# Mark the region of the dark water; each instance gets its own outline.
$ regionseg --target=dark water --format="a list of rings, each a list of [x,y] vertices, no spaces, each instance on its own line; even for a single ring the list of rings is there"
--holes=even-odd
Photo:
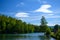
[[[0,34],[0,40],[54,40],[54,39],[50,37],[47,37],[43,34],[45,33],[30,33],[28,34]]]

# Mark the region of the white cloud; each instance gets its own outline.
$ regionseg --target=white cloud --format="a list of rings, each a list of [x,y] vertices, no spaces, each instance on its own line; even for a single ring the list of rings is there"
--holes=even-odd
[[[49,7],[50,9],[51,5],[46,4],[44,5],[43,5],[39,8],[34,11],[35,12],[40,12],[47,13],[51,13],[54,12],[48,9]]]
[[[49,13],[51,14],[43,14],[39,16],[44,16],[46,18],[60,18],[60,16],[55,14]]]
[[[49,27],[50,26],[53,26],[57,24],[59,24],[60,26],[60,22],[57,18],[57,20],[55,19],[50,22],[48,22]]]
[[[41,16],[45,16],[50,17],[48,16],[52,16],[56,15],[51,13],[49,14],[41,14]]]
[[[49,26],[54,26],[56,24],[48,23],[50,24],[46,24]]]
[[[47,18],[60,18],[60,16],[44,16]]]
[[[37,15],[29,18],[33,21],[36,20],[40,20],[42,16],[43,16],[48,19],[50,18],[54,18],[55,20],[59,18],[60,18],[60,16],[52,14],[40,14],[42,15]]]
[[[18,13],[16,13],[15,17],[29,17],[28,13],[20,12]]]

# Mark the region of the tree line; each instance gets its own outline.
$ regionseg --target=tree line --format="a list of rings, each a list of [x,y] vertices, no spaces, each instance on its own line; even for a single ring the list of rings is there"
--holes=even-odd
[[[0,15],[0,33],[27,33],[40,32],[44,32],[48,29],[49,30],[50,29],[47,25],[47,23],[44,16],[42,16],[41,21],[41,25],[40,26],[31,24],[29,23],[24,22],[21,20],[19,20],[15,18],[9,17],[11,16]]]
[[[43,32],[47,34],[45,35],[50,35],[55,38],[59,39],[60,37],[60,25],[57,24],[53,27],[55,28],[52,28],[48,27],[47,22],[44,16],[42,16],[41,20],[40,24],[41,22],[40,26],[31,24],[29,23],[24,22],[21,20],[19,20],[15,18],[9,17],[11,16],[0,15],[0,34],[6,34],[4,33],[8,34],[12,34],[10,33],[15,34],[16,34],[20,33],[18,34],[23,33],[30,33],[39,32]]]
[[[26,24],[28,23],[21,21],[23,20],[18,20],[15,18],[13,18],[9,16],[9,17],[4,15],[0,15],[0,33],[28,33],[37,32],[38,30],[38,33],[40,29],[38,28],[41,28],[36,25],[30,24],[31,23]]]

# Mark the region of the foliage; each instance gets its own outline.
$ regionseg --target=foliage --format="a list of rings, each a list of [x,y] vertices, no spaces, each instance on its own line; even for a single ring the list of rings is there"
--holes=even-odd
[[[59,40],[60,38],[60,28],[56,34],[56,38]]]
[[[41,24],[42,26],[47,25],[47,22],[44,16],[42,16],[41,20]]]
[[[42,16],[41,21],[41,25],[39,26],[31,24],[29,23],[28,25],[27,23],[22,21],[23,20],[17,20],[16,18],[8,17],[10,16],[0,15],[0,33],[27,33],[40,32],[45,32],[47,34],[45,35],[50,35],[58,40],[60,39],[60,25],[56,24],[54,27],[54,29],[48,27],[46,20],[44,16]],[[53,31],[52,32],[52,30],[53,30]]]
[[[22,21],[23,20],[18,20],[15,18],[13,18],[9,16],[9,17],[4,15],[0,15],[0,33],[29,33],[36,32],[36,30],[40,31],[39,30],[38,28],[40,27],[38,27],[34,25],[29,23],[28,25],[27,23]],[[37,27],[37,29],[35,28]]]
[[[48,31],[46,30],[49,29],[47,25],[47,22],[44,16],[42,16],[41,21],[40,29],[41,28],[40,30],[43,32],[44,32]]]
[[[54,32],[55,34],[58,30],[59,26],[57,23],[54,27]]]
[[[54,30],[53,35],[51,32],[51,36],[55,38],[57,40],[59,40],[60,38],[60,25],[57,24],[54,26]]]

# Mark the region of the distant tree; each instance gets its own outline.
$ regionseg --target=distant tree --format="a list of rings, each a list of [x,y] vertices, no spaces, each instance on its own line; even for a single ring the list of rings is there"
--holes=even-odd
[[[42,25],[47,25],[47,22],[44,16],[42,16],[41,21],[41,25],[44,26]]]
[[[43,32],[45,32],[48,27],[47,24],[47,22],[44,16],[42,16],[41,21],[40,30]]]
[[[58,30],[59,26],[57,23],[54,27],[54,32],[55,34]]]

